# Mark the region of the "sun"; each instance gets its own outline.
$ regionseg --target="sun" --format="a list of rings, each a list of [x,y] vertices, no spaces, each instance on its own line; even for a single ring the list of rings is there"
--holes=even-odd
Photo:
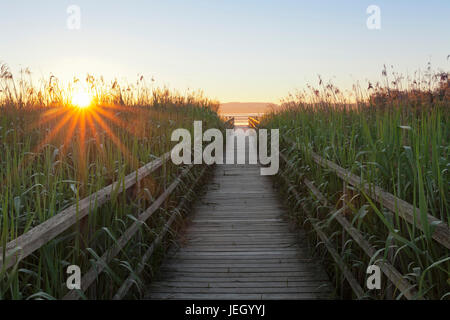
[[[72,104],[80,108],[86,108],[90,106],[92,102],[92,98],[90,94],[86,92],[82,91],[74,93],[74,94],[72,98]]]

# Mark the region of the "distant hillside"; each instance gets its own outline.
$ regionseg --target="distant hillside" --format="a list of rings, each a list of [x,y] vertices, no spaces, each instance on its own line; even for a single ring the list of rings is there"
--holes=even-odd
[[[271,110],[274,106],[277,107],[277,106],[271,103],[257,102],[231,102],[229,103],[225,103],[220,105],[219,113],[225,114],[242,113],[263,113]]]

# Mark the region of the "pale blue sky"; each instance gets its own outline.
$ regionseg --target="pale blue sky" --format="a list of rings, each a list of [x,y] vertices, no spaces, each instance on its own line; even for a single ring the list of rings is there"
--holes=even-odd
[[[149,78],[154,76],[158,85],[166,85],[184,92],[187,88],[203,89],[207,95],[225,102],[234,101],[254,101],[277,102],[288,93],[309,83],[317,84],[317,75],[330,79],[340,86],[350,88],[353,81],[379,80],[383,64],[394,65],[397,71],[408,73],[424,68],[429,60],[436,69],[450,70],[450,61],[445,58],[450,54],[450,0],[417,1],[395,0],[386,1],[366,0],[319,1],[215,0],[114,1],[17,0],[1,2],[0,7],[0,60],[8,63],[16,73],[22,67],[30,67],[36,76],[47,75],[51,72],[64,80],[90,72],[108,79],[125,77],[133,82],[139,73]],[[81,31],[71,31],[66,28],[67,8],[71,3],[81,7]],[[368,30],[366,8],[373,3],[381,8],[381,30]]]

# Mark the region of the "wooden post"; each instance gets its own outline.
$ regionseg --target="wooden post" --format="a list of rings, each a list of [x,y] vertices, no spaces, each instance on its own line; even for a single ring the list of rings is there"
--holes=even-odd
[[[386,287],[386,299],[390,300],[394,300],[395,299],[394,294],[394,286],[392,282],[388,281],[387,280]],[[395,243],[393,242],[395,241],[393,237],[392,236],[392,241],[389,245],[387,257],[388,262],[394,265],[394,258],[395,254],[394,253],[394,249],[390,246]],[[386,212],[386,216],[388,221],[392,224],[394,230],[395,228],[395,218],[392,212]],[[391,231],[390,233],[389,231],[389,235],[392,235]]]
[[[347,196],[347,185],[344,180],[343,183],[343,187],[342,202],[342,206],[344,209],[342,214],[347,215]],[[341,258],[343,259],[344,252],[345,236],[345,231],[342,227],[341,240]],[[341,289],[341,297],[343,297],[344,293],[344,288],[345,278],[343,274],[341,274],[341,281],[340,285]]]

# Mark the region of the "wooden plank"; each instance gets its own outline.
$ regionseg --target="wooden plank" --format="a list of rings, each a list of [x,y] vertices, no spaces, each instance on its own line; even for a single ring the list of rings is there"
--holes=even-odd
[[[207,204],[212,206],[212,207],[216,206],[220,206],[233,209],[238,209],[246,204],[252,204],[252,208],[256,206],[255,210],[257,210],[261,207],[276,207],[278,202],[278,198],[266,198],[268,199],[260,198],[240,198],[234,199],[233,197],[225,198],[212,198],[206,197],[200,202],[203,204]],[[278,208],[283,209],[281,206]]]
[[[226,268],[227,272],[231,268],[252,268],[256,269],[261,268],[276,268],[281,266],[283,268],[287,267],[290,268],[300,268],[300,270],[306,266],[312,268],[318,267],[319,265],[314,263],[314,261],[310,260],[306,260],[302,263],[296,261],[285,263],[275,262],[267,262],[267,260],[263,260],[261,261],[252,263],[245,261],[239,263],[234,261],[232,262],[216,263],[196,261],[188,263],[182,261],[176,264],[177,268],[181,268],[181,270],[185,270],[182,268]],[[161,269],[167,268],[171,268],[173,266],[169,263],[166,263],[161,266]]]
[[[280,230],[284,231],[289,228],[289,224],[285,223],[281,223],[277,224],[273,223],[272,224],[264,223],[259,223],[257,222],[252,224],[251,222],[239,223],[234,222],[226,223],[223,222],[219,223],[197,223],[195,221],[189,229],[196,230],[206,230],[210,229],[217,230],[229,230],[229,229],[233,230],[240,229],[238,230],[244,229],[267,230],[272,230],[276,231]]]
[[[288,272],[307,271],[314,272],[314,267],[311,265],[303,264],[291,266],[284,266],[284,264],[277,264],[279,265],[267,267],[266,266],[236,267],[231,267],[225,266],[221,267],[217,266],[211,266],[193,267],[172,265],[164,266],[161,269],[162,272],[168,272],[201,273],[207,273],[211,272],[218,273],[225,273],[231,275],[235,273],[253,273],[282,272]]]
[[[289,243],[276,243],[271,245],[270,243],[244,244],[235,244],[219,243],[213,245],[209,244],[189,243],[184,246],[188,249],[184,252],[195,251],[195,252],[202,251],[211,251],[215,252],[226,251],[246,251],[263,250],[264,248],[273,250],[277,248],[293,248],[297,250],[300,248],[306,249],[308,247],[305,245],[299,245],[294,242]]]
[[[239,294],[235,293],[221,294],[201,294],[187,293],[189,294],[181,293],[153,293],[146,297],[148,299],[163,300],[171,300],[169,299],[178,300],[306,300],[323,299],[330,298],[326,295],[322,295],[316,294],[306,293],[272,294]]]
[[[188,249],[185,251],[213,251],[217,252],[224,251],[241,251],[258,250],[284,248],[292,248],[307,247],[305,246],[300,246],[295,243],[291,243],[283,244],[279,243],[273,244],[269,243],[247,244],[221,244],[223,243],[213,245],[209,244],[195,244],[189,243]]]
[[[230,275],[226,277],[221,277],[216,274],[213,276],[207,276],[194,274],[190,275],[178,274],[171,273],[162,275],[159,282],[167,282],[171,281],[179,283],[181,282],[207,283],[222,283],[226,282],[232,285],[237,283],[254,282],[261,283],[263,287],[265,283],[280,282],[289,284],[291,282],[306,282],[326,284],[330,284],[327,274],[304,273],[300,275],[293,276],[279,275],[280,274],[272,275],[263,275],[265,276],[251,274],[245,277],[237,277]]]
[[[240,203],[240,200],[252,201],[252,200],[264,203],[276,203],[279,199],[277,195],[267,195],[259,193],[231,194],[233,193],[223,194],[218,193],[213,195],[209,194],[202,199],[205,201],[230,200],[232,200]]]
[[[51,240],[65,231],[87,215],[94,207],[100,206],[110,199],[111,193],[118,191],[123,191],[128,189],[159,168],[170,158],[170,152],[165,154],[160,158],[149,163],[125,177],[123,181],[118,181],[96,192],[84,199],[64,210],[15,239],[9,242],[6,246],[6,250],[0,249],[0,270],[9,268],[28,256]]]
[[[192,222],[194,224],[204,224],[208,225],[211,224],[216,225],[214,224],[229,223],[237,223],[241,224],[246,222],[254,224],[255,223],[261,223],[265,224],[272,223],[277,223],[286,224],[284,220],[280,218],[256,219],[258,218],[252,219],[247,218],[249,217],[243,217],[240,219],[233,218],[227,219],[210,219],[212,218],[204,219],[199,219],[197,215],[197,219],[193,219]]]
[[[299,252],[300,248],[290,249],[282,249],[275,251],[269,251],[268,252],[269,248],[264,248],[260,250],[254,250],[250,251],[246,249],[242,250],[237,249],[229,250],[219,251],[212,249],[208,250],[190,250],[185,248],[181,248],[179,252],[179,256],[187,255],[188,254],[194,256],[199,256],[204,255],[213,257],[224,256],[246,256],[250,258],[254,256],[263,256],[265,255],[273,257],[277,256],[286,257],[293,257],[297,256],[301,253]]]
[[[293,238],[287,239],[281,238],[274,238],[276,239],[268,238],[263,239],[253,238],[238,239],[232,238],[216,239],[215,237],[211,236],[212,237],[194,238],[184,239],[180,246],[201,246],[206,245],[204,246],[225,245],[223,246],[232,245],[257,245],[262,244],[285,245],[296,244],[301,239]],[[305,243],[301,246],[306,245]]]
[[[225,241],[233,240],[237,241],[244,240],[259,240],[261,241],[266,240],[270,241],[271,239],[280,240],[300,240],[300,235],[277,233],[276,234],[270,233],[250,234],[246,234],[238,233],[240,234],[230,233],[226,234],[222,233],[221,234],[207,233],[203,232],[205,233],[192,235],[190,234],[185,235],[185,239],[201,241],[202,240],[214,241],[218,241],[227,240]]]
[[[264,222],[264,223],[256,221],[255,223],[252,223],[251,220],[244,221],[243,223],[236,222],[236,220],[229,220],[232,222],[221,222],[217,223],[211,222],[203,222],[193,221],[191,228],[195,229],[196,228],[203,229],[208,228],[225,229],[246,228],[257,227],[257,229],[265,228],[268,229],[270,228],[275,230],[284,229],[289,228],[289,224],[285,223],[276,223],[276,219],[274,222]]]
[[[283,239],[276,239],[273,241],[270,239],[257,239],[254,241],[249,240],[243,241],[237,241],[233,239],[229,239],[226,241],[216,241],[212,242],[214,238],[208,240],[210,241],[201,240],[203,241],[195,241],[189,240],[185,241],[181,244],[182,246],[197,247],[207,247],[216,248],[220,246],[226,247],[230,246],[234,247],[238,246],[243,247],[254,246],[258,247],[269,246],[279,246],[284,247],[293,246],[300,247],[307,246],[306,241],[299,243],[297,239],[294,239],[287,241]]]
[[[186,288],[294,288],[298,287],[305,288],[312,287],[314,288],[321,287],[325,288],[330,286],[329,281],[306,280],[304,281],[291,281],[265,282],[259,281],[247,282],[237,281],[215,282],[213,281],[209,282],[187,281],[175,281],[168,280],[164,281],[160,281],[157,285],[163,287]]]
[[[179,259],[172,257],[169,261],[176,264],[199,264],[197,263],[206,264],[219,264],[217,265],[226,264],[261,264],[265,263],[270,264],[278,264],[305,263],[309,263],[318,264],[317,260],[313,258],[274,258],[270,259],[266,258],[254,259],[249,259],[245,257],[241,259],[211,259],[191,258]]]
[[[206,214],[215,216],[224,214],[228,216],[228,217],[232,217],[233,215],[238,216],[250,215],[250,217],[254,217],[260,215],[265,217],[272,214],[279,216],[277,217],[286,216],[286,208],[280,205],[276,205],[275,203],[267,204],[262,205],[257,202],[251,206],[244,206],[245,202],[240,202],[241,206],[239,207],[235,205],[230,204],[225,201],[220,202],[222,203],[206,202],[198,202],[194,208],[196,213],[197,212],[200,214]],[[227,201],[231,203],[232,200]]]
[[[263,212],[250,211],[244,212],[239,212],[230,210],[226,211],[218,211],[220,210],[215,211],[209,210],[211,209],[206,210],[200,207],[197,211],[196,218],[201,219],[228,219],[226,220],[246,218],[251,219],[259,218],[263,219],[280,218],[285,218],[287,214],[285,212],[281,212],[274,210]]]
[[[202,204],[207,204],[208,206],[208,210],[213,211],[217,211],[218,207],[222,210],[242,210],[242,206],[246,204],[247,202],[248,201],[243,201],[238,205],[226,201],[218,202],[209,202],[207,201],[203,202],[202,200]],[[256,205],[252,205],[251,209],[254,213],[255,212],[266,210],[271,210],[276,212],[280,212],[280,210],[285,210],[285,208],[280,205],[279,206],[275,206],[276,202],[274,201],[272,202],[260,204],[258,201]]]
[[[290,271],[268,272],[250,272],[232,273],[232,274],[224,272],[203,272],[199,273],[191,272],[184,272],[166,271],[163,275],[162,280],[171,277],[187,277],[191,278],[195,277],[202,278],[238,278],[245,279],[256,278],[260,279],[266,277],[296,277],[309,278],[319,276],[326,276],[325,274],[321,274],[317,271]]]
[[[233,231],[235,232],[229,231],[218,234],[214,232],[208,231],[199,232],[192,236],[190,235],[187,237],[191,237],[195,236],[196,238],[205,237],[216,236],[217,238],[221,237],[226,238],[234,237],[239,238],[265,238],[269,237],[278,238],[284,238],[285,232],[266,232],[268,231],[261,232],[257,232],[255,231],[250,233],[250,232],[244,235],[243,232],[239,232],[238,230]],[[288,238],[292,235],[287,235],[287,239]]]
[[[300,244],[297,242],[301,239],[293,238],[287,240],[283,238],[279,238],[273,239],[269,238],[263,239],[245,239],[237,240],[233,238],[229,238],[225,239],[217,240],[213,237],[208,238],[193,239],[183,240],[182,246],[208,246],[213,247],[218,245],[229,246],[242,246],[265,245],[281,245],[279,246],[287,245],[291,245],[306,246],[306,242],[302,239],[304,242]]]
[[[233,237],[214,237],[214,235],[207,236],[203,235],[204,236],[195,236],[185,237],[183,240],[183,244],[196,245],[205,245],[214,246],[215,244],[230,245],[246,245],[269,244],[307,244],[306,238],[302,236],[293,236],[285,237],[281,236],[277,237],[239,237],[241,236]]]
[[[159,284],[150,287],[152,294],[161,293],[173,293],[177,294],[184,293],[190,293],[199,294],[203,293],[216,294],[226,293],[241,294],[257,294],[278,293],[282,294],[293,293],[319,293],[330,292],[324,287],[317,286],[313,286],[279,287],[241,287],[241,286],[232,288],[226,287],[188,287],[166,286],[162,286]]]
[[[269,225],[265,224],[247,224],[232,223],[228,224],[218,224],[214,225],[210,224],[205,225],[201,224],[191,225],[188,229],[194,232],[199,231],[197,232],[217,231],[219,230],[224,232],[240,230],[245,231],[255,231],[278,232],[283,232],[290,226],[287,224],[273,224]]]
[[[221,227],[217,226],[217,227],[206,226],[204,227],[193,227],[189,228],[190,232],[200,233],[205,232],[216,232],[221,231],[229,233],[236,232],[240,233],[244,232],[253,233],[282,233],[286,230],[281,227],[277,226],[267,227],[269,226],[247,226]]]
[[[269,237],[279,238],[283,238],[283,232],[276,232],[278,233],[270,232],[259,232],[253,231],[252,233],[248,233],[247,237],[252,237],[256,239],[271,238]],[[224,233],[220,234],[221,237],[234,238],[241,237],[243,232],[241,231],[236,230],[235,232],[230,232],[229,230],[226,234]],[[198,237],[206,238],[215,236],[214,232],[200,232],[195,235]]]

